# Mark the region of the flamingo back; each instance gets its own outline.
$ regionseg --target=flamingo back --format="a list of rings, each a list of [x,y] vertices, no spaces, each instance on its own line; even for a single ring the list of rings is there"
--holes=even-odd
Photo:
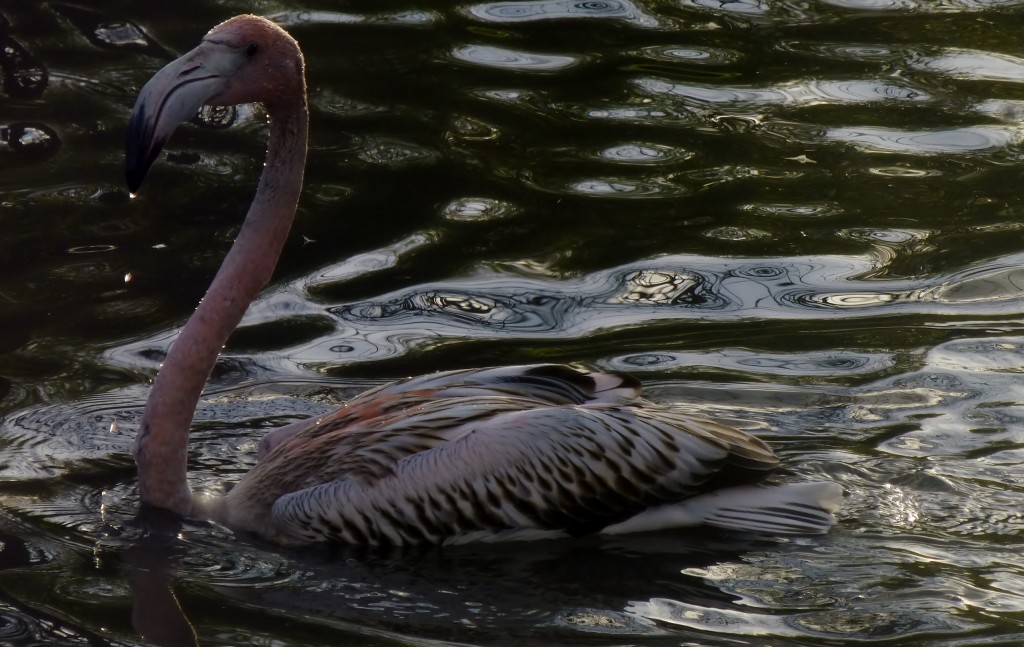
[[[540,533],[588,534],[625,520],[653,506],[679,501],[724,485],[758,481],[779,463],[765,443],[745,433],[639,399],[638,382],[613,373],[590,373],[562,366],[540,365],[437,374],[387,385],[364,395],[275,448],[229,495],[236,515],[244,505],[252,519],[234,518],[233,522],[285,543],[307,543],[328,540],[365,544],[432,543],[534,530]]]

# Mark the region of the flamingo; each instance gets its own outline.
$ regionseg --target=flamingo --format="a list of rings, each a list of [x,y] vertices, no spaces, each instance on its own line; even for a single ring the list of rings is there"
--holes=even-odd
[[[259,461],[224,497],[191,493],[187,480],[187,443],[194,410],[219,353],[253,299],[270,280],[290,228],[300,194],[307,150],[308,111],[303,56],[296,41],[275,23],[246,14],[228,20],[211,29],[196,48],[161,69],[142,89],[130,117],[126,149],[126,179],[134,195],[172,132],[202,106],[262,102],[271,121],[266,162],[244,224],[206,294],[172,346],[152,386],[134,446],[141,504],[164,509],[184,517],[207,518],[287,547],[329,541],[377,545],[537,539],[545,537],[627,533],[706,524],[735,530],[771,533],[824,533],[833,525],[843,488],[832,482],[772,483],[766,480],[780,461],[763,441],[736,429],[641,399],[639,382],[628,375],[549,364],[449,371],[395,382],[361,394],[333,413],[272,431],[262,440]]]

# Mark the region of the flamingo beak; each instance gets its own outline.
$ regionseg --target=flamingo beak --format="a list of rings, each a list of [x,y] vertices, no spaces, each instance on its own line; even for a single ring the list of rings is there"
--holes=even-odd
[[[138,191],[151,166],[178,125],[192,118],[201,107],[207,104],[225,89],[231,77],[246,60],[244,52],[220,43],[205,41],[199,46],[163,68],[147,82],[140,92],[131,114],[126,141],[126,178],[129,190],[134,194]]]

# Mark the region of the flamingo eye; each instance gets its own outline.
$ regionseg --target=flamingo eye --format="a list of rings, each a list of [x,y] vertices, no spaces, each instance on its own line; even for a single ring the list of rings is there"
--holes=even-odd
[[[245,48],[245,52],[247,57],[251,58],[257,54],[259,50],[259,47],[257,43],[249,43]]]

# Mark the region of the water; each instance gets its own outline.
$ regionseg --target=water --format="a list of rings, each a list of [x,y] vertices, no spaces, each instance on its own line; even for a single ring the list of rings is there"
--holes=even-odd
[[[1019,197],[1024,106],[1024,3],[1017,0],[633,0],[490,2],[213,2],[164,5],[87,0],[72,5],[2,0],[0,28],[0,641],[6,644],[130,645],[153,641],[226,645],[414,644],[689,645],[1017,645],[1024,639],[1023,490],[1024,206]],[[637,374],[650,396],[733,424],[771,441],[794,479],[831,478],[849,493],[839,526],[827,537],[782,539],[695,531],[622,539],[379,553],[347,548],[284,551],[203,523],[133,520],[138,500],[129,449],[151,379],[177,327],[188,316],[234,236],[261,167],[266,127],[259,108],[207,112],[177,134],[137,199],[129,200],[121,178],[126,114],[141,83],[218,21],[246,10],[274,16],[300,40],[310,62],[312,145],[305,196],[276,277],[233,337],[198,412],[191,454],[194,485],[215,490],[247,470],[264,430],[323,411],[386,379],[442,369],[540,361],[582,362]]]

